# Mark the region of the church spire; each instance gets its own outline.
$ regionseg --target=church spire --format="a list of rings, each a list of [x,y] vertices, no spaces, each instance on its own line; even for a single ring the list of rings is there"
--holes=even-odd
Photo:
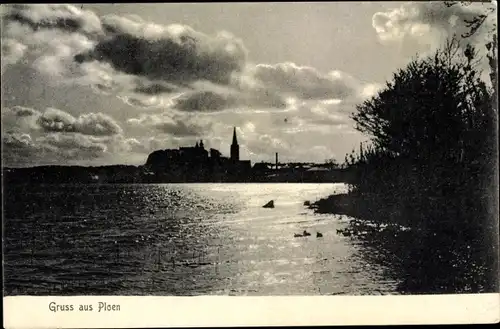
[[[233,134],[233,138],[231,146],[231,151],[230,158],[234,161],[239,161],[239,146],[237,141],[236,132],[236,127],[234,127]]]
[[[233,133],[233,137],[232,144],[234,145],[238,145],[236,133],[236,127],[234,127]]]

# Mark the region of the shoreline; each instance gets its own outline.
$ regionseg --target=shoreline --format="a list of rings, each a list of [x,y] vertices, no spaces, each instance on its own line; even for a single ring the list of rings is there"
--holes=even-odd
[[[396,277],[404,277],[398,289],[404,293],[421,294],[438,291],[442,293],[472,292],[479,293],[498,291],[498,275],[495,257],[498,253],[497,248],[486,241],[476,239],[467,232],[474,227],[462,226],[445,221],[437,225],[427,225],[422,219],[436,211],[433,197],[426,199],[433,205],[427,205],[427,211],[419,212],[414,209],[405,209],[401,202],[386,203],[384,199],[374,195],[370,197],[356,192],[351,192],[343,194],[331,195],[310,204],[309,209],[313,209],[315,213],[343,215],[353,217],[345,228],[336,230],[338,235],[355,239],[374,253],[365,253],[364,256],[374,261],[387,264]],[[446,207],[441,199],[436,203]]]
[[[253,181],[180,181],[158,182],[118,182],[120,181],[112,182],[113,181],[107,182],[34,182],[30,181],[22,182],[3,182],[4,186],[10,185],[11,186],[35,185],[42,186],[46,185],[49,186],[61,186],[68,185],[66,186],[79,185],[148,185],[171,184],[233,184],[345,184],[345,182],[339,181],[268,181],[270,180],[263,181],[259,181],[255,180]]]

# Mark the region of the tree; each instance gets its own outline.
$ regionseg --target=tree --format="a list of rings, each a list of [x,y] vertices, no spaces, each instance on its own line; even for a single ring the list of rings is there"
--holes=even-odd
[[[433,57],[415,60],[394,74],[393,80],[377,95],[356,107],[357,111],[352,116],[359,131],[373,135],[372,143],[379,148],[392,152],[397,155],[417,160],[427,160],[434,154],[439,154],[444,157],[455,159],[459,156],[467,130],[480,129],[486,116],[490,92],[480,77],[480,73],[477,69],[476,52],[472,46],[468,46],[463,56],[460,52],[458,41],[454,38],[449,41],[443,49],[437,51]]]
[[[497,25],[495,22],[490,29],[486,32],[491,36],[491,41],[485,44],[488,52],[487,56],[489,65],[491,70],[490,76],[491,82],[496,92],[497,86],[497,36],[496,31]],[[491,16],[496,14],[496,5],[492,5],[488,7],[483,13],[479,14],[471,19],[465,19],[464,22],[469,29],[468,31],[462,34],[462,38],[466,39],[474,35],[478,32],[480,28],[486,24],[486,20]],[[469,6],[474,2],[470,1],[445,1],[444,4],[448,7],[457,6],[455,5]]]
[[[346,155],[345,162],[349,169],[349,188],[354,197],[356,213],[359,218],[388,223],[397,223],[414,228],[417,235],[418,247],[411,243],[398,246],[409,262],[402,267],[409,270],[415,267],[418,271],[406,276],[415,280],[417,289],[429,289],[440,274],[456,267],[453,256],[449,263],[435,256],[437,250],[465,250],[472,255],[460,270],[474,278],[474,283],[487,288],[471,288],[478,291],[498,291],[498,249],[496,249],[498,229],[493,220],[497,216],[498,200],[494,200],[498,188],[495,174],[497,158],[496,124],[497,120],[496,101],[497,90],[496,39],[486,44],[492,86],[481,80],[480,59],[475,48],[454,37],[432,56],[415,60],[395,73],[392,80],[377,95],[357,106],[353,118],[359,131],[371,135],[371,145]],[[481,16],[471,24],[471,33],[464,34],[463,39],[475,33],[486,20]],[[459,291],[464,288],[459,281],[466,275],[459,273],[453,278],[459,280],[450,286]]]
[[[490,15],[494,15],[496,11],[496,7],[497,6],[493,5],[485,9],[484,13],[479,14],[471,19],[464,20],[464,22],[469,29],[470,30],[461,35],[464,38],[468,38],[475,34],[485,23],[487,19]],[[444,4],[448,7],[457,6],[455,5],[470,6],[474,1],[444,1]],[[489,32],[496,31],[496,24],[493,25]]]
[[[338,168],[339,166],[339,165],[336,159],[334,158],[329,159],[325,160],[325,164],[332,169]]]

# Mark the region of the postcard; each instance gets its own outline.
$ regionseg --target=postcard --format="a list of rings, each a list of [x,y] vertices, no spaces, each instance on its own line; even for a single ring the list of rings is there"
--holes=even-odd
[[[108,328],[145,327],[495,323],[499,321],[498,92],[496,2],[388,2],[12,4],[1,5],[2,27],[2,143],[4,328]]]

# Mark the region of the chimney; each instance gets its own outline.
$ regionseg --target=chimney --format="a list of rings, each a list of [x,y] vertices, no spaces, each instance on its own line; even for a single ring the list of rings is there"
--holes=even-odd
[[[278,153],[277,151],[275,155],[276,161],[275,159],[276,163],[276,171],[278,168]]]

